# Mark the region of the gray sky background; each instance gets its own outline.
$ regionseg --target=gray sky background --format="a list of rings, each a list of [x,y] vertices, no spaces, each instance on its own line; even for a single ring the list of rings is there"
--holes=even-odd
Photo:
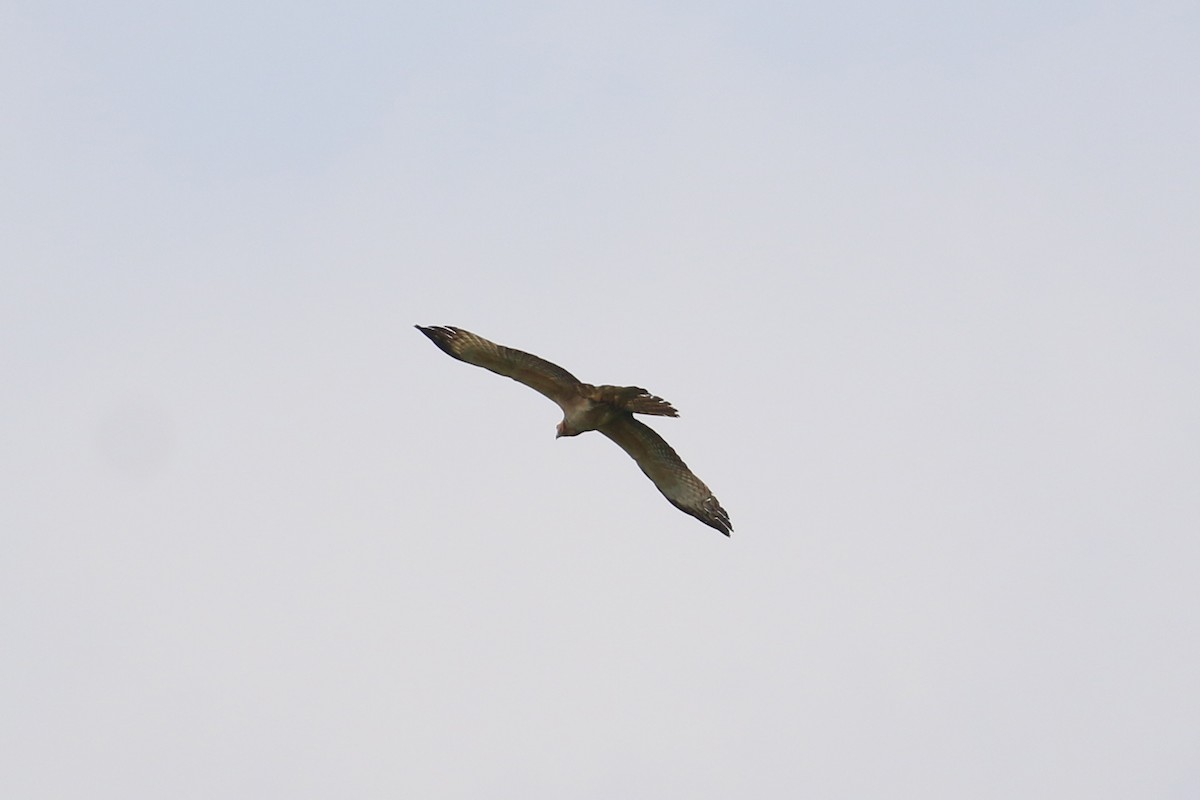
[[[17,0],[0,5],[0,480],[0,686],[0,796],[15,798],[623,797],[1194,798],[1200,793],[1200,226],[1200,7],[1193,2],[773,3],[89,3]],[[669,506],[623,453],[597,434],[555,442],[556,407],[526,388],[446,358],[412,324],[454,324],[556,361],[588,381],[642,384],[680,407],[683,418],[651,421],[720,497],[737,529],[730,541]]]

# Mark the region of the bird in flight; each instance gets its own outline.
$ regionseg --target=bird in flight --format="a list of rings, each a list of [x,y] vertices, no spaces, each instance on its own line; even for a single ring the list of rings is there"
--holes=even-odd
[[[450,326],[418,326],[418,329],[450,356],[520,382],[554,401],[563,411],[564,417],[557,427],[556,438],[596,430],[613,441],[632,457],[645,474],[673,506],[729,536],[733,529],[728,515],[708,488],[687,466],[672,448],[651,428],[634,418],[634,414],[677,417],[678,413],[669,403],[639,387],[603,385],[596,386],[582,382],[563,368],[531,354],[499,345],[463,329]]]

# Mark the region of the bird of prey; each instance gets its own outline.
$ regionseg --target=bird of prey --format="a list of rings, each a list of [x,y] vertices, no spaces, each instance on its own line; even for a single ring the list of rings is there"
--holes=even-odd
[[[581,382],[565,369],[531,354],[499,345],[463,329],[449,326],[418,326],[418,329],[451,357],[510,378],[528,386],[555,402],[563,411],[564,417],[557,427],[556,438],[596,430],[608,437],[629,454],[660,491],[674,506],[728,536],[733,532],[730,518],[709,489],[687,466],[672,448],[651,428],[634,418],[634,414],[676,417],[678,413],[669,403],[639,387],[603,385],[597,386]]]

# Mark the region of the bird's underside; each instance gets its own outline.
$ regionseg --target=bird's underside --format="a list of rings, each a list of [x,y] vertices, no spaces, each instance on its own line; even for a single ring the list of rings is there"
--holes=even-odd
[[[561,367],[531,354],[499,345],[463,329],[449,326],[415,326],[441,349],[454,358],[489,370],[527,385],[557,403],[563,411],[565,417],[558,427],[558,436],[572,436],[595,429],[626,451],[667,499],[678,508],[728,536],[733,530],[728,515],[705,484],[691,472],[675,451],[651,428],[634,418],[634,414],[677,417],[678,413],[668,402],[639,387],[585,384]]]

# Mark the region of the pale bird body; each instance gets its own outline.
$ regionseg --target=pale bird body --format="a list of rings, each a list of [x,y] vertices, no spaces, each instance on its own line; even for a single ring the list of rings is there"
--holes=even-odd
[[[527,385],[558,404],[565,416],[558,426],[556,436],[574,436],[594,429],[609,438],[629,454],[665,497],[676,507],[729,536],[733,530],[729,517],[707,486],[691,472],[675,451],[653,430],[633,417],[633,413],[674,417],[679,415],[669,403],[639,387],[597,386],[581,382],[565,369],[531,354],[502,346],[462,329],[448,326],[415,326],[441,349],[454,358],[489,370]]]

